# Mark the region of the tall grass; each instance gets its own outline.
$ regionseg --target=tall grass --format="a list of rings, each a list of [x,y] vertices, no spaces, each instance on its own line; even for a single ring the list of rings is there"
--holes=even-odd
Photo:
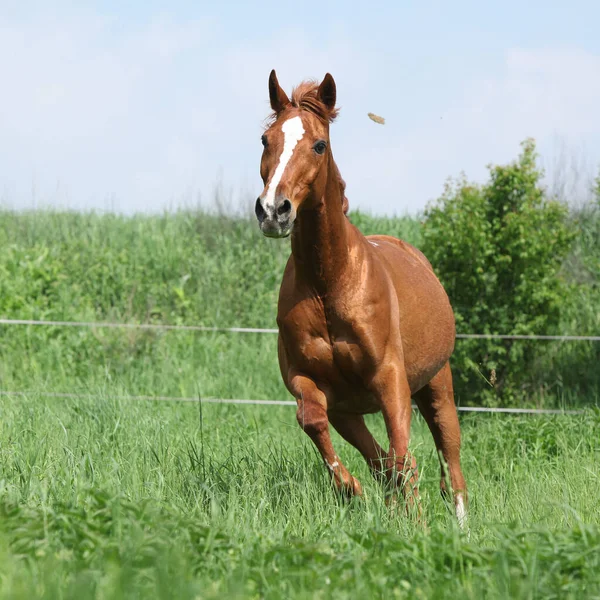
[[[464,469],[470,489],[470,540],[461,534],[439,493],[439,469],[432,439],[420,417],[413,422],[412,450],[420,464],[422,501],[427,530],[406,518],[401,510],[386,510],[382,491],[372,479],[361,457],[334,433],[334,443],[341,458],[364,484],[365,498],[346,504],[337,500],[310,439],[295,425],[294,410],[287,407],[241,407],[114,400],[108,392],[103,398],[86,400],[48,400],[33,394],[17,399],[4,399],[0,429],[0,598],[214,598],[218,597],[285,598],[415,597],[420,598],[584,598],[600,593],[600,504],[596,464],[600,450],[598,412],[578,417],[541,417],[473,416],[462,419]],[[382,419],[372,415],[368,424],[382,442],[386,438]]]
[[[579,598],[600,596],[600,501],[597,493],[600,413],[589,408],[582,416],[518,417],[473,415],[462,417],[463,465],[470,492],[470,539],[460,532],[439,493],[439,469],[432,439],[420,416],[413,419],[411,449],[418,459],[427,529],[386,508],[382,494],[359,455],[334,433],[334,444],[341,458],[364,485],[365,498],[346,504],[336,498],[312,443],[296,425],[293,408],[136,401],[129,394],[206,397],[287,398],[276,364],[275,336],[153,331],[0,326],[0,385],[3,391],[27,390],[23,396],[0,396],[0,598],[388,598]],[[290,243],[264,239],[252,222],[181,210],[176,215],[123,217],[91,214],[2,212],[0,220],[0,315],[5,318],[140,322],[274,327],[278,288]],[[541,353],[538,377],[560,389],[547,403],[595,404],[598,397],[556,383],[561,366],[584,369],[591,356],[584,346],[557,345],[556,356]],[[391,233],[419,246],[420,225],[416,219],[379,219],[355,212],[351,217],[365,233]],[[589,333],[578,328],[597,326],[593,285],[582,284],[582,306],[565,313],[565,333]],[[383,443],[386,431],[379,416],[368,416],[368,424]],[[84,398],[46,398],[48,391],[81,392]]]
[[[279,283],[289,252],[289,240],[265,240],[253,221],[191,211],[155,216],[124,216],[52,212],[19,213],[4,211],[0,215],[0,315],[5,318],[163,323],[274,328]],[[278,373],[274,337],[256,335],[215,335],[168,332],[89,330],[0,326],[0,383],[4,389],[70,391],[90,386],[117,385],[132,394],[217,395],[223,397],[280,398],[286,395]],[[533,405],[594,404],[598,401],[600,343],[516,342],[534,346],[538,355],[535,371],[530,374],[529,402]],[[578,301],[563,311],[564,334],[597,334],[600,329],[600,290],[595,272],[590,270],[588,257],[593,256],[595,235],[591,227],[600,223],[598,216],[578,220],[586,233],[565,266],[564,275],[578,285]],[[364,233],[388,233],[420,246],[420,222],[412,218],[377,218],[357,211],[349,216]],[[458,392],[460,404],[478,404],[478,397],[466,397]],[[456,353],[466,347],[459,339]],[[489,384],[481,377],[482,389]]]

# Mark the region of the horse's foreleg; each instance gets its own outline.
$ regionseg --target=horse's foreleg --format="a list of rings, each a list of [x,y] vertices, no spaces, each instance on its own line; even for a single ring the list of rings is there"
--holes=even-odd
[[[410,426],[412,413],[410,388],[402,364],[395,363],[382,366],[373,381],[373,389],[380,404],[385,423],[390,444],[389,451],[386,458],[386,475],[393,488],[400,488],[407,502],[407,507],[413,507],[415,503],[419,504],[418,483],[418,475],[416,462],[409,452]]]
[[[327,404],[325,395],[311,379],[301,376],[295,376],[290,383],[298,402],[297,417],[298,423],[309,436],[319,451],[338,490],[345,496],[362,495],[362,490],[358,481],[350,474],[337,455],[334,450],[329,431],[329,422],[327,414]]]
[[[384,476],[386,453],[381,447],[366,426],[363,416],[358,414],[349,414],[333,413],[329,415],[329,420],[338,433],[348,442],[358,449],[369,466],[373,475],[376,479],[380,479]]]

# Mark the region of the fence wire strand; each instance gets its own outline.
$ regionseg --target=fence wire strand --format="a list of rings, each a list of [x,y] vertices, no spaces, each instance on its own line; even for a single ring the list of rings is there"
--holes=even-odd
[[[0,396],[17,397],[39,396],[51,398],[74,399],[94,398],[98,399],[109,398],[127,401],[148,401],[190,403],[201,403],[235,405],[254,405],[297,406],[296,401],[280,400],[246,399],[232,399],[191,397],[136,395],[116,395],[108,393],[104,394],[25,391],[12,391],[0,390]],[[456,406],[457,411],[462,412],[529,414],[548,414],[565,415],[584,414],[584,410],[548,409],[520,408]],[[412,408],[416,410],[417,406],[413,403]]]
[[[220,333],[278,334],[278,329],[264,328],[227,327],[189,325],[174,325],[142,323],[92,322],[21,319],[8,319],[0,318],[0,325],[95,328],[113,328],[178,331],[191,331]],[[175,402],[196,402],[238,405],[263,405],[296,406],[296,402],[283,400],[237,399],[205,398],[139,395],[135,396],[86,394],[61,392],[11,391],[0,390],[0,396],[23,397],[33,395],[52,398],[77,399],[95,397],[109,397],[121,400]],[[494,339],[517,340],[600,341],[600,336],[560,335],[477,334],[464,334],[458,333],[456,339]],[[583,410],[543,409],[457,406],[457,411],[462,412],[528,414],[583,414]],[[418,408],[413,404],[413,409]]]
[[[244,333],[267,334],[277,334],[279,329],[265,328],[225,327],[190,325],[176,325],[140,323],[92,322],[43,320],[15,319],[5,319],[0,319],[0,325],[43,326],[93,328],[123,328],[132,329],[190,331],[221,333]],[[586,335],[569,335],[485,334],[471,334],[457,333],[456,339],[494,339],[517,340],[538,340],[575,341],[600,341],[600,336]]]

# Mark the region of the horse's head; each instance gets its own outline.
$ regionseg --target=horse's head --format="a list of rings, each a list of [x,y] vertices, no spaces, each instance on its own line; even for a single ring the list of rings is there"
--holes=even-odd
[[[268,237],[285,237],[290,234],[298,212],[324,191],[327,177],[328,167],[332,166],[341,186],[343,182],[332,159],[329,144],[329,125],[336,117],[336,86],[333,78],[328,72],[321,83],[305,82],[293,90],[291,101],[279,85],[274,69],[269,76],[269,94],[273,115],[271,123],[262,136],[263,151],[260,168],[260,172],[265,188],[256,201],[255,211],[261,231]]]

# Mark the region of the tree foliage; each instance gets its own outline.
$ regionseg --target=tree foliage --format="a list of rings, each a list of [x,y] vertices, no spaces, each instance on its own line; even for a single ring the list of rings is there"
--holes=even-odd
[[[557,334],[561,310],[568,298],[569,286],[560,275],[560,269],[574,239],[573,230],[569,224],[567,206],[548,197],[540,183],[542,173],[536,166],[535,142],[529,138],[522,143],[522,151],[517,160],[507,165],[489,166],[490,178],[484,186],[470,183],[463,178],[447,184],[444,195],[426,209],[423,233],[423,248],[448,292],[455,311],[458,333],[524,334]],[[501,400],[517,402],[522,395],[534,355],[530,345],[511,340],[462,340],[457,342],[455,386],[462,401],[495,404]]]

